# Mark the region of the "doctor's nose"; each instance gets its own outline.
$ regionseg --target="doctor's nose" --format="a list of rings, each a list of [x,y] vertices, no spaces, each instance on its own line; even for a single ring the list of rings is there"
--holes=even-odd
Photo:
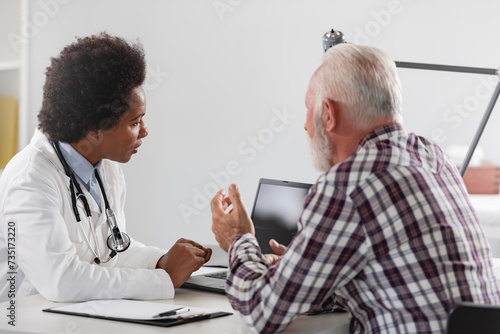
[[[139,133],[139,138],[143,138],[147,136],[148,136],[149,132],[146,126],[144,125],[142,125]]]

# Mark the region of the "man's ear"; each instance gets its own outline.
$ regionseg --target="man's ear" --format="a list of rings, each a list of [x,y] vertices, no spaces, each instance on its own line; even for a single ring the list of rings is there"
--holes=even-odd
[[[336,107],[335,102],[329,99],[325,99],[323,102],[322,121],[323,126],[325,130],[325,132],[332,132],[335,128],[337,126],[338,120],[338,111]]]

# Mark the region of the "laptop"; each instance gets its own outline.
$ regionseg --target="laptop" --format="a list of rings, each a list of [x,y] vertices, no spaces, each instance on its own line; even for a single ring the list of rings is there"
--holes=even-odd
[[[310,190],[311,184],[271,179],[260,178],[252,210],[251,217],[255,227],[256,238],[263,254],[269,253],[273,253],[269,245],[269,240],[272,238],[284,245],[288,245],[297,231],[297,223],[303,209],[304,200]],[[227,276],[227,269],[215,270],[210,273],[193,274],[181,287],[214,292],[224,294],[225,283]]]

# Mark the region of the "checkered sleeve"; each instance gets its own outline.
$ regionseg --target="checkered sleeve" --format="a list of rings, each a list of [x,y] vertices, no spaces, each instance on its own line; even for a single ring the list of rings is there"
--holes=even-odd
[[[226,292],[233,308],[240,312],[246,323],[259,332],[274,332],[281,331],[301,313],[312,311],[326,304],[331,303],[334,290],[348,283],[365,265],[366,253],[370,247],[363,228],[359,221],[359,217],[351,201],[342,190],[335,189],[325,181],[319,181],[312,189],[305,202],[305,207],[299,222],[299,230],[286,252],[274,266],[268,267],[254,236],[250,234],[239,235],[233,242],[230,248],[230,273],[227,281]]]

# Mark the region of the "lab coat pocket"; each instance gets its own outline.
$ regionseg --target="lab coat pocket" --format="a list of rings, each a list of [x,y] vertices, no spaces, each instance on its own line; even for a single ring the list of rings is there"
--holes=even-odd
[[[67,227],[69,238],[75,248],[77,256],[83,261],[90,261],[93,257],[83,233],[82,228],[81,222],[75,222]],[[84,232],[89,233],[89,230]]]
[[[81,253],[82,247],[83,249],[85,245],[85,241],[81,230],[81,226],[77,225],[81,223],[75,223],[73,227],[69,227],[68,229],[68,233],[70,241],[72,242],[76,249],[78,255],[82,254]]]
[[[79,235],[78,233],[71,233],[70,235],[70,239],[75,248],[76,254],[81,261],[90,262],[91,262],[94,257],[92,252],[86,240],[82,237],[82,233],[80,231]]]
[[[67,229],[69,237],[72,243],[76,244],[74,245],[80,244],[84,244],[85,240],[83,236],[82,227],[80,222],[75,222],[67,225]]]
[[[87,254],[85,254],[86,252],[85,248],[86,246],[85,242],[78,243],[74,242],[73,243],[74,247],[75,246],[77,256],[81,259],[79,260],[85,260]]]

